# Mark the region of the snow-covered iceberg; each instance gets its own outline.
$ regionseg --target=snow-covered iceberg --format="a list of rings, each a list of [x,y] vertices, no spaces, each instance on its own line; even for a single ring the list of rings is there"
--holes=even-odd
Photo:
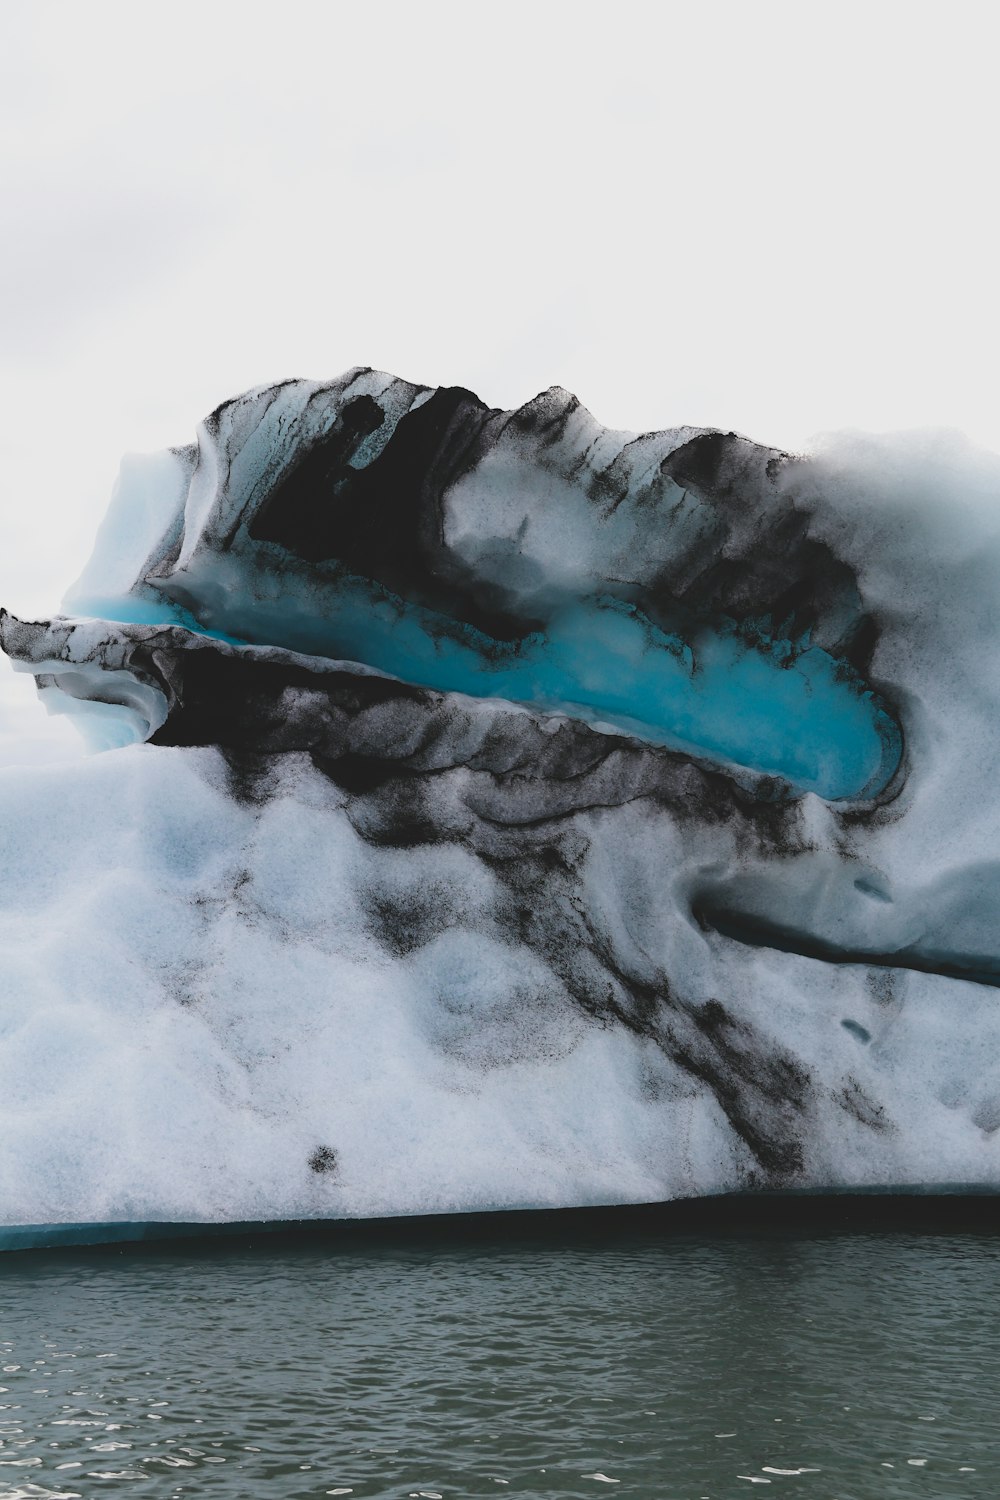
[[[0,621],[2,648],[108,752],[73,767],[6,771],[0,779],[4,883],[0,905],[0,1217],[19,1244],[60,1227],[289,1220],[641,1202],[756,1189],[1000,1187],[1000,808],[996,725],[1000,720],[1000,464],[951,441],[842,442],[803,460],[725,433],[685,428],[638,436],[603,429],[571,395],[553,388],[513,413],[489,409],[465,389],[430,390],[363,368],[327,384],[291,380],[227,402],[201,426],[197,445],[127,462],[90,564],[51,622]]]

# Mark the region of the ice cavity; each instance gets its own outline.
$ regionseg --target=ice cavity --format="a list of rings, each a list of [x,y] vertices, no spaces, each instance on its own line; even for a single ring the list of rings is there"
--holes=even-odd
[[[654,620],[642,592],[661,552],[705,526],[696,504],[674,483],[645,520],[660,536],[636,546],[636,516],[605,514],[596,528],[592,502],[565,476],[517,451],[503,455],[503,432],[478,466],[442,487],[438,501],[450,566],[479,576],[483,593],[507,599],[503,633],[426,602],[431,590],[418,578],[365,576],[345,560],[355,523],[331,465],[317,467],[345,411],[368,402],[375,412],[348,432],[338,463],[353,478],[379,465],[405,423],[439,394],[363,370],[338,389],[298,381],[252,394],[223,408],[202,426],[197,447],[126,461],[93,557],[63,604],[68,613],[136,623],[179,624],[228,640],[270,644],[338,660],[352,660],[439,690],[507,699],[780,778],[829,799],[867,797],[881,791],[896,770],[902,748],[898,726],[886,705],[845,659],[768,613],[755,616],[686,609],[676,600]],[[310,464],[344,514],[341,538],[334,527],[323,557],[311,541],[304,558],[294,538],[274,541],[266,513]],[[627,480],[648,508],[656,474],[655,443]],[[603,434],[605,458],[644,441],[627,434]],[[119,725],[122,744],[140,736],[133,713]],[[99,724],[105,738],[116,730],[112,711]],[[658,450],[668,453],[676,438],[663,433]]]

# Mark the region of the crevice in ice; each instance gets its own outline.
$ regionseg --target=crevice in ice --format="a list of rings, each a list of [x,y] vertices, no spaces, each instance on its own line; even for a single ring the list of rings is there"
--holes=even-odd
[[[692,905],[692,912],[701,927],[749,946],[762,947],[838,965],[860,965],[911,970],[1000,988],[1000,941],[995,952],[950,951],[927,942],[918,942],[902,947],[844,946],[816,931],[797,927],[780,919],[745,910],[718,897],[703,895]],[[843,1022],[850,1031],[854,1023]]]
[[[365,580],[350,578],[342,582],[316,641],[326,656],[363,663],[420,686],[478,697],[499,698],[604,724],[654,743],[774,775],[831,800],[870,796],[881,790],[897,767],[901,746],[899,731],[872,691],[823,650],[762,637],[753,645],[734,628],[701,628],[685,637],[659,629],[638,606],[606,594],[561,606],[540,629],[510,643],[405,601]],[[269,643],[282,643],[271,630]]]
[[[891,882],[879,869],[828,851],[810,850],[724,874],[706,868],[689,891],[689,910],[700,927],[750,946],[764,947],[833,964],[916,971],[992,986],[1000,986],[1000,861],[993,860],[958,866],[921,881],[916,870],[909,881]]]
[[[900,764],[901,736],[893,717],[854,671],[819,647],[770,636],[763,621],[748,640],[748,627],[729,622],[714,628],[689,622],[675,633],[663,630],[636,604],[605,593],[555,608],[544,627],[512,641],[497,639],[477,627],[407,601],[372,581],[344,573],[314,614],[296,610],[294,597],[269,604],[257,598],[245,609],[234,598],[224,613],[229,630],[213,629],[180,602],[137,597],[76,601],[90,613],[119,622],[182,626],[202,635],[237,645],[255,642],[363,664],[415,685],[480,698],[502,699],[551,713],[561,713],[656,744],[776,777],[830,800],[870,798],[883,789]]]

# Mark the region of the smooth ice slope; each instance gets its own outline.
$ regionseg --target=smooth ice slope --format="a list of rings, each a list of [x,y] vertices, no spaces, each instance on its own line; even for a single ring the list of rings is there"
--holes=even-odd
[[[212,415],[194,447],[128,465],[91,565],[66,602],[71,616],[35,625],[0,617],[2,647],[36,675],[44,698],[97,716],[108,735],[143,741],[72,767],[0,774],[0,1202],[6,1226],[47,1226],[250,1221],[649,1201],[751,1189],[996,1187],[1000,1179],[1000,818],[997,777],[1000,462],[948,440],[839,440],[808,461],[688,428],[640,437],[606,432],[566,393],[550,392],[515,413],[492,412],[465,391],[432,392],[364,370],[324,386],[299,381],[249,394]]]

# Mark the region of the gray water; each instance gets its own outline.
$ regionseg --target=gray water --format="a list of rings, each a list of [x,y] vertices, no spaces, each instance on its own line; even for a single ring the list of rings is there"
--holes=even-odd
[[[0,1263],[0,1499],[110,1495],[276,1497],[640,1496],[668,1500],[726,1500],[744,1494],[836,1500],[1000,1495],[1000,1239],[887,1232],[845,1236],[787,1232],[770,1236],[654,1236],[542,1243],[305,1244],[17,1255]]]

